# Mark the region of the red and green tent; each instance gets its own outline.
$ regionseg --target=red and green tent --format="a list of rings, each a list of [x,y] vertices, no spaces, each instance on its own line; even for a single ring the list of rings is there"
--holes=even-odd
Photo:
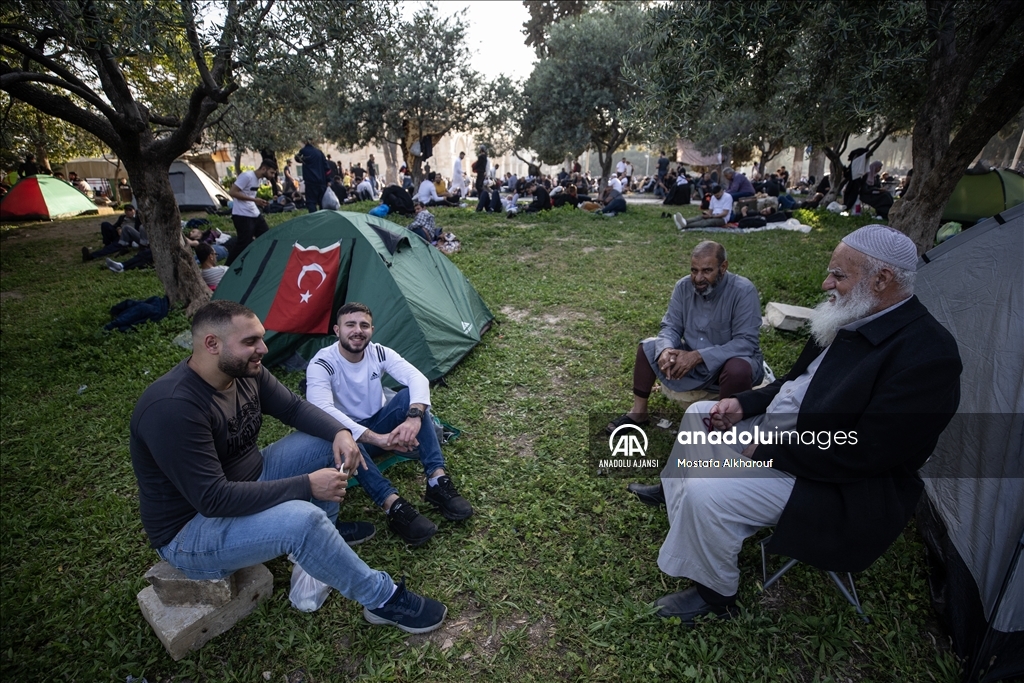
[[[74,216],[89,212],[97,212],[97,207],[80,192],[65,182],[46,175],[36,175],[21,179],[0,201],[0,220],[50,220],[61,217]]]

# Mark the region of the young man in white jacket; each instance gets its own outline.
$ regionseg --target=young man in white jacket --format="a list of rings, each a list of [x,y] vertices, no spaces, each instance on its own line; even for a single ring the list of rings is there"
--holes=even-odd
[[[339,309],[334,330],[339,339],[338,343],[322,349],[312,359],[307,368],[307,397],[309,401],[337,419],[351,431],[365,456],[366,466],[359,468],[355,474],[366,492],[386,512],[389,528],[413,547],[428,541],[437,531],[436,525],[418,512],[379,471],[370,456],[387,451],[407,452],[417,448],[427,481],[426,500],[437,508],[447,520],[465,520],[473,514],[472,507],[456,490],[445,470],[444,461],[429,412],[430,396],[428,379],[392,349],[371,342],[373,324],[371,311],[364,304],[349,302]],[[381,378],[386,373],[405,386],[385,404]]]

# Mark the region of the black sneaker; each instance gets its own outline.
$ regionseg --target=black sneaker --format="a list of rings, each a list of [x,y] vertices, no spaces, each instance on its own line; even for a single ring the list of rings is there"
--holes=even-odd
[[[389,529],[404,540],[409,546],[416,547],[427,542],[437,531],[436,525],[417,511],[410,503],[400,496],[392,505],[390,509],[386,514]]]
[[[447,613],[447,607],[439,602],[416,594],[406,589],[404,577],[392,596],[383,607],[372,609],[364,606],[363,616],[369,623],[377,625],[394,625],[404,632],[415,634],[430,632],[440,627]]]
[[[472,516],[473,510],[470,504],[457,491],[449,476],[444,475],[439,478],[436,486],[427,485],[425,497],[428,502],[437,507],[446,519],[454,521],[464,520]]]
[[[88,247],[84,246],[81,248],[82,258],[82,262],[89,262],[92,258],[91,253]]]
[[[335,526],[343,539],[350,547],[358,545],[375,537],[375,527],[372,523],[361,521],[352,522],[350,521],[338,521]]]

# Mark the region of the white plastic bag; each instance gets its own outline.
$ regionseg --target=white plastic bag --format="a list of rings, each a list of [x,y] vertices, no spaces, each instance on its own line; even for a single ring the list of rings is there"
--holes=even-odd
[[[840,213],[846,210],[845,206],[835,201],[833,201],[825,208],[829,211],[835,213]]]
[[[331,589],[329,585],[314,578],[307,573],[298,564],[294,564],[291,579],[291,585],[289,595],[290,601],[294,608],[303,612],[313,612],[317,610],[324,604]]]
[[[323,196],[321,202],[321,207],[326,210],[336,210],[340,208],[340,203],[336,195],[330,187],[328,187]]]

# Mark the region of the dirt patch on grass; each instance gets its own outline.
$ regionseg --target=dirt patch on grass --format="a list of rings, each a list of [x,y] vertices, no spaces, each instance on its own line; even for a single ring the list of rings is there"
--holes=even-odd
[[[24,299],[25,295],[17,291],[10,291],[0,292],[0,300],[17,300]]]
[[[536,458],[534,447],[533,438],[527,434],[521,434],[512,441],[514,455],[523,458]]]
[[[526,310],[518,309],[512,306],[506,305],[499,308],[499,313],[507,317],[511,321],[519,323],[523,322],[530,314],[530,311]]]
[[[544,617],[531,625],[527,614],[516,613],[500,619],[492,618],[474,601],[454,619],[450,617],[441,628],[431,633],[411,636],[405,641],[407,646],[415,647],[427,643],[432,643],[444,652],[465,644],[471,647],[458,658],[465,661],[481,657],[491,660],[499,652],[504,641],[510,633],[522,630],[531,647],[537,647],[546,642],[554,633],[553,622]]]
[[[545,326],[552,327],[562,327],[566,323],[587,319],[587,316],[581,313],[567,309],[560,309],[551,313],[542,315],[540,320]]]

